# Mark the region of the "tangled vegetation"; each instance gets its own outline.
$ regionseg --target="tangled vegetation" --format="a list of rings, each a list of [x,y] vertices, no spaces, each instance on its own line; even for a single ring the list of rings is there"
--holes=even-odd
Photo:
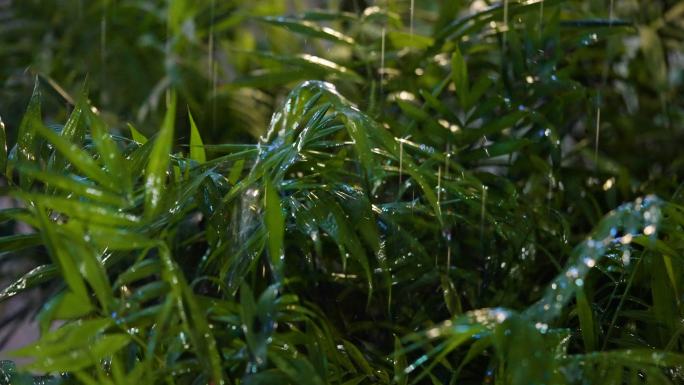
[[[0,315],[3,328],[32,317],[41,329],[36,342],[8,354],[28,364],[0,361],[0,384],[305,384],[683,384],[684,200],[682,196],[684,125],[684,2],[664,0],[539,1],[329,1],[324,10],[304,11],[307,1],[287,9],[283,1],[32,1],[10,2],[6,10],[16,22],[0,29],[17,40],[0,44],[4,125],[0,124],[0,171],[4,176],[3,192],[15,205],[1,210],[0,268],[21,260],[35,265],[0,290],[0,304],[38,289],[43,303]],[[25,89],[36,80],[26,109]],[[31,231],[16,232],[19,223]]]

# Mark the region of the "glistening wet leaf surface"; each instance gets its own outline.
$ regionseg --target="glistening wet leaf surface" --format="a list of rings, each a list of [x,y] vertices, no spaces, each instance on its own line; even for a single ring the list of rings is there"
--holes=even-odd
[[[22,319],[33,319],[40,330],[33,343],[4,354],[28,364],[0,361],[0,385],[19,384],[307,384],[520,384],[676,384],[684,381],[682,348],[684,217],[682,131],[684,77],[682,3],[662,0],[642,1],[360,1],[287,3],[277,0],[208,2],[154,1],[9,2],[0,7],[14,22],[0,28],[13,42],[0,47],[0,77],[9,107],[0,106],[0,170],[3,175],[0,248],[0,348]],[[6,311],[5,303],[38,291],[43,304]]]

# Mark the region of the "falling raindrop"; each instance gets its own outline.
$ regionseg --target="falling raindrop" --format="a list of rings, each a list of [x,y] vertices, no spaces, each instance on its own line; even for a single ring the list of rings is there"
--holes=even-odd
[[[101,79],[100,80],[101,84],[106,84],[105,80],[106,78],[106,69],[107,37],[107,19],[106,15],[107,9],[108,8],[104,7],[100,22],[100,72]],[[104,86],[100,93],[101,103],[105,102],[104,97],[105,99]]]
[[[452,236],[451,229],[447,228],[443,231],[443,236],[447,245],[446,271],[448,275],[448,271],[449,273],[451,262],[451,256],[452,252],[451,247],[451,242]]]
[[[414,14],[415,8],[414,6],[415,0],[411,0],[410,5],[410,35],[411,39],[413,38],[414,30]]]
[[[385,63],[385,47],[386,29],[383,27],[381,31],[381,53],[380,74],[380,93],[382,96],[383,90],[384,77]]]
[[[215,0],[212,0],[211,4],[210,13],[209,39],[208,56],[208,76],[210,80],[211,86],[212,114],[212,127],[216,127],[216,104],[217,82],[217,68],[214,56],[214,30],[215,8]]]
[[[218,72],[218,67],[215,61],[213,64],[211,83],[212,81],[212,91],[211,95],[212,103],[212,126],[216,126],[216,122],[217,110],[216,106],[217,102]]]
[[[481,211],[480,236],[482,245],[482,249],[484,250],[484,227],[485,223],[486,203],[488,186],[482,185],[482,190]]]
[[[611,27],[614,19],[614,0],[610,0],[609,17],[609,24]]]
[[[210,18],[209,25],[208,58],[208,71],[207,76],[211,83],[211,81],[213,74],[214,50],[214,14],[215,0],[212,0],[211,5]]]
[[[439,205],[441,201],[441,175],[442,171],[441,167],[442,166],[438,167],[438,175],[437,194],[437,204]]]
[[[503,7],[503,41],[504,47],[506,44],[506,40],[508,28],[508,0],[504,0]]]
[[[539,31],[541,37],[543,30],[543,26],[544,8],[544,0],[541,0],[540,3],[540,8],[539,15],[540,13],[539,20]]]
[[[594,159],[595,167],[598,168],[598,151],[599,145],[600,131],[601,113],[601,109],[599,105],[597,108],[596,120],[595,139],[595,146]]]
[[[403,168],[403,141],[400,141],[399,144],[399,178],[399,189],[401,189],[402,180]]]
[[[449,175],[449,159],[451,155],[450,152],[450,143],[447,143],[446,145],[445,158],[445,179],[447,179]]]

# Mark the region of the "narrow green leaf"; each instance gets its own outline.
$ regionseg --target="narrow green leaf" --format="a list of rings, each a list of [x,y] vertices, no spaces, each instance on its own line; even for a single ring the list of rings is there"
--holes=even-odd
[[[102,163],[106,166],[107,170],[113,179],[121,186],[122,190],[128,194],[132,193],[132,179],[117,145],[112,138],[105,124],[100,117],[88,110],[87,115],[89,118],[92,138],[99,153]]]
[[[96,250],[84,240],[82,236],[65,239],[67,247],[71,254],[77,262],[79,270],[85,280],[89,283],[101,305],[101,309],[108,314],[112,306],[113,296],[111,289],[111,285],[104,266],[99,258]]]
[[[83,302],[89,302],[88,291],[76,263],[70,254],[55,230],[55,224],[48,217],[42,204],[37,203],[36,212],[39,220],[44,243],[51,257],[60,270],[63,278],[73,293],[79,297]]]
[[[254,329],[257,314],[256,305],[253,293],[247,284],[243,283],[240,287],[240,316],[247,345],[254,356],[262,356],[266,351],[265,346],[260,347],[255,328]]]
[[[206,163],[206,155],[204,145],[199,132],[192,115],[188,108],[188,114],[190,125],[191,132],[190,141],[190,158],[196,161],[200,164]]]
[[[354,45],[355,43],[354,39],[340,32],[327,27],[322,27],[317,24],[310,21],[284,17],[264,17],[259,19],[270,24],[286,28],[287,30],[312,37],[320,38],[332,41],[349,45]]]
[[[40,245],[42,242],[41,238],[39,234],[19,234],[1,237],[0,238],[0,252],[12,252]]]
[[[133,140],[141,144],[145,144],[148,140],[146,136],[145,136],[139,131],[130,123],[127,124],[127,125],[131,133],[131,136]]]
[[[23,193],[17,192],[13,195],[27,202],[33,202],[78,219],[86,223],[93,223],[105,225],[124,226],[134,226],[140,223],[140,218],[132,214],[113,209],[109,207],[62,197],[37,194]]]
[[[265,179],[265,193],[264,197],[265,217],[265,223],[268,234],[268,251],[272,267],[277,276],[277,280],[281,278],[284,253],[284,249],[285,219],[282,210],[278,191],[267,176]]]
[[[391,42],[392,46],[400,48],[407,47],[417,49],[426,49],[433,45],[434,41],[432,37],[421,35],[414,33],[412,34],[408,32],[398,31],[390,31],[388,34],[389,41]]]
[[[231,185],[235,185],[238,181],[239,180],[243,170],[245,161],[243,160],[237,160],[231,168],[229,173],[228,180]]]
[[[347,340],[343,340],[343,345],[345,350],[355,364],[360,368],[362,372],[369,376],[373,376],[373,370],[371,366],[366,358],[360,350],[353,344]]]
[[[585,351],[590,352],[596,350],[597,343],[595,330],[597,330],[594,322],[594,318],[590,303],[586,295],[583,287],[578,287],[576,291],[576,304],[580,327],[585,348]]]
[[[276,367],[288,376],[294,383],[302,385],[324,385],[325,383],[321,377],[316,373],[315,369],[311,363],[303,358],[292,358],[279,354],[275,352],[270,352],[269,357]]]
[[[41,114],[41,98],[40,85],[37,77],[36,79],[33,92],[29,104],[20,124],[18,132],[16,150],[17,148],[17,161],[30,163],[37,161],[36,157],[39,152],[37,147],[36,136],[39,129],[43,126]],[[31,179],[20,175],[20,185],[24,188],[28,188],[31,182]]]
[[[160,210],[162,201],[164,197],[166,175],[170,161],[170,155],[173,143],[176,107],[176,97],[172,92],[162,126],[156,139],[150,155],[145,175],[145,217],[148,219],[153,218]]]
[[[87,345],[94,339],[112,325],[113,320],[106,318],[93,318],[95,319],[81,320],[66,324],[44,335],[35,343],[12,352],[12,356],[24,357],[47,358],[51,356]]]
[[[58,294],[44,305],[38,317],[42,332],[48,331],[54,320],[65,320],[83,317],[91,313],[95,309],[90,302],[84,302],[81,298],[70,291],[66,290]]]
[[[62,371],[75,371],[99,364],[103,358],[110,357],[127,345],[130,341],[130,337],[126,334],[107,334],[91,343],[73,350],[68,354],[60,354],[53,357],[40,357],[27,367],[33,370],[49,372]]]
[[[66,139],[56,134],[55,132],[41,124],[37,126],[37,131],[44,137],[74,166],[83,172],[89,178],[103,186],[113,191],[121,192],[121,185],[103,170],[98,163],[94,160],[92,156],[82,149],[75,143],[71,143]]]
[[[71,175],[64,175],[38,169],[37,168],[21,164],[16,168],[22,173],[30,176],[45,183],[51,187],[59,189],[68,194],[75,194],[99,203],[117,206],[123,206],[127,205],[126,199],[117,194],[104,190],[93,184]]]
[[[462,108],[468,109],[469,93],[470,88],[469,83],[467,65],[457,44],[451,59],[452,75],[452,79],[454,83],[457,95],[459,99]]]
[[[124,229],[105,224],[103,225],[91,222],[79,221],[70,221],[63,226],[62,230],[76,237],[87,233],[90,238],[92,244],[96,247],[113,251],[134,250],[154,247],[158,244],[157,240],[151,239],[141,233],[138,228]]]
[[[394,369],[394,374],[393,383],[400,385],[407,385],[408,379],[405,374],[405,370],[407,366],[407,362],[404,350],[400,340],[397,336],[394,336],[394,351],[393,355]]]
[[[80,94],[77,102],[61,132],[61,136],[65,138],[67,141],[79,144],[83,139],[85,135],[85,126],[83,118],[83,112],[89,108],[87,94],[87,86],[84,84],[83,88]]]
[[[12,297],[20,293],[35,287],[52,279],[58,276],[58,270],[56,266],[52,265],[42,265],[33,269],[11,284],[0,291],[0,302]]]
[[[145,259],[134,264],[125,271],[119,275],[114,285],[115,289],[144,278],[161,273],[162,267],[158,259]]]
[[[163,276],[165,280],[170,286],[180,313],[181,319],[185,325],[186,331],[190,334],[193,345],[200,361],[204,367],[207,375],[217,384],[224,383],[221,361],[216,341],[207,321],[206,313],[199,305],[195,296],[182,273],[179,269],[176,263],[172,258],[167,246],[163,244],[158,248],[163,265]]]

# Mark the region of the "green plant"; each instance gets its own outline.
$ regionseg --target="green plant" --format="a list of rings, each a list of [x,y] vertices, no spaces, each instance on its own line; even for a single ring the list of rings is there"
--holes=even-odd
[[[649,2],[641,12],[625,6],[617,19],[592,3],[548,0],[541,2],[511,2],[483,10],[465,2],[419,3],[407,26],[399,16],[410,3],[391,2],[357,12],[312,12],[290,17],[259,17],[260,22],[316,40],[336,51],[335,62],[299,52],[253,52],[247,58],[260,64],[260,71],[243,73],[227,88],[270,93],[294,85],[276,109],[259,144],[212,144],[184,107],[177,109],[182,90],[165,92],[166,108],[155,136],[112,134],[104,115],[91,106],[84,86],[65,125],[43,124],[38,83],[16,134],[16,145],[0,162],[9,185],[7,192],[24,206],[0,211],[3,220],[28,223],[37,232],[0,238],[0,249],[12,258],[34,251],[47,261],[0,292],[1,301],[38,285],[49,286],[51,295],[38,314],[42,339],[15,353],[35,359],[28,369],[60,375],[46,381],[61,383],[409,384],[420,383],[574,384],[681,383],[682,260],[684,213],[680,194],[682,157],[676,152],[683,106],[676,96],[683,86],[676,61],[665,59],[681,51],[681,2]],[[187,146],[178,147],[176,130],[181,127],[189,131]],[[16,381],[31,381],[8,367],[1,370]],[[653,104],[649,95],[658,92],[660,101]],[[52,331],[56,320],[66,322]]]

